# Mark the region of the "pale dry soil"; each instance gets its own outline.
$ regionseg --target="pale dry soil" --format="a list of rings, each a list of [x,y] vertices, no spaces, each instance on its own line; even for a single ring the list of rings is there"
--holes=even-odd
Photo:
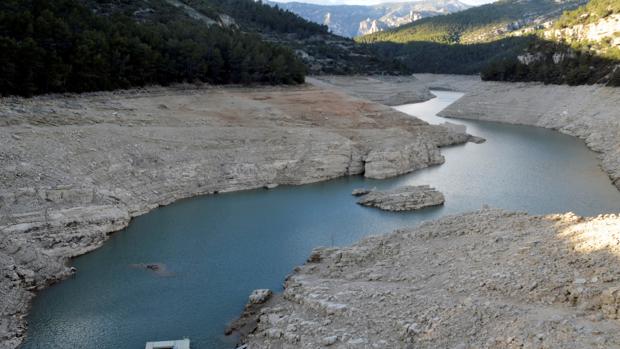
[[[438,147],[465,142],[469,136],[438,126],[433,126],[380,104],[353,97],[341,91],[310,85],[296,87],[224,88],[186,86],[65,96],[55,95],[29,99],[17,98],[0,98],[0,348],[14,348],[22,341],[27,325],[24,319],[34,292],[70,274],[67,259],[100,247],[110,233],[126,227],[131,218],[179,199],[203,194],[280,185],[295,185],[326,180],[347,175],[363,175],[374,178],[386,178],[444,162]]]

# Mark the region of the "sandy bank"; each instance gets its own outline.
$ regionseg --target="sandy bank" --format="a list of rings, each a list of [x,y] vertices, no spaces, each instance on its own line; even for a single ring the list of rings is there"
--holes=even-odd
[[[110,233],[124,228],[133,217],[181,198],[218,192],[255,188],[277,184],[294,185],[359,174],[374,178],[385,178],[444,162],[437,147],[466,141],[467,135],[454,133],[443,127],[432,126],[382,105],[316,86],[308,85],[300,87],[272,88],[165,88],[72,96],[45,96],[32,99],[3,98],[0,104],[0,348],[14,348],[21,342],[26,328],[24,319],[33,291],[68,275],[67,258],[88,252],[100,246]]]

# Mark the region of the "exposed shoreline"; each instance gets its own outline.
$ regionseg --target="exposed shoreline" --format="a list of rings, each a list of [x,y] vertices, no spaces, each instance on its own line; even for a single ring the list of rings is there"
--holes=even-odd
[[[0,105],[0,159],[3,165],[0,170],[0,231],[1,235],[0,250],[1,281],[0,348],[15,348],[22,342],[26,328],[25,317],[35,290],[41,289],[71,274],[67,260],[95,249],[102,245],[110,234],[126,227],[132,218],[177,200],[199,195],[280,185],[296,185],[361,174],[371,178],[387,178],[444,162],[438,147],[466,142],[470,137],[439,126],[432,126],[382,105],[353,97],[335,90],[308,85],[294,88],[162,88],[66,96],[43,96],[31,99],[5,98]]]
[[[620,89],[598,85],[586,86],[545,85],[540,83],[523,83],[483,82],[477,77],[422,74],[416,76],[420,82],[431,88],[446,88],[466,93],[463,97],[442,111],[438,116],[533,126],[551,129],[582,139],[590,149],[600,154],[601,166],[609,176],[616,187],[620,190],[620,107]]]
[[[597,91],[599,87],[576,88],[533,84],[484,83],[473,77],[434,75],[419,75],[416,80],[404,78],[397,83],[373,79],[372,95],[365,95],[358,78],[344,79],[333,85],[316,81],[314,86],[251,89],[245,88],[163,89],[90,94],[79,96],[45,96],[33,99],[3,99],[0,108],[0,145],[2,162],[0,196],[0,265],[4,282],[0,282],[2,298],[0,320],[0,348],[16,348],[23,339],[26,327],[24,318],[34,291],[70,275],[67,259],[96,249],[114,232],[128,226],[131,218],[183,198],[219,192],[259,188],[280,184],[297,185],[358,174],[374,178],[386,178],[444,162],[437,147],[466,142],[470,138],[438,126],[431,126],[379,104],[357,98],[369,98],[386,105],[428,100],[428,87],[466,92],[465,96],[443,112],[442,116],[462,117],[479,107],[481,112],[469,118],[504,122],[497,115],[527,115],[517,123],[553,128],[584,139],[590,148],[602,153],[603,166],[620,189],[620,154],[609,149],[618,140],[603,131],[620,130],[618,123],[599,116],[611,124],[584,125],[590,116],[582,112],[577,120],[548,117],[553,114],[535,104],[529,112],[497,113],[510,102],[510,89],[518,85],[527,95],[554,90]],[[274,328],[264,322],[249,343],[258,345],[269,336],[259,337]],[[531,222],[533,227],[556,218],[524,216],[519,222]],[[616,217],[606,216],[592,220],[617,227]],[[487,212],[503,222],[512,222],[501,217],[515,215],[492,210]],[[604,111],[607,101],[620,101],[615,91],[599,108]],[[583,219],[565,214],[561,220],[580,223]],[[419,92],[401,94],[397,89],[413,87]],[[477,215],[473,213],[454,218],[460,220]],[[484,104],[485,95],[496,104]],[[544,224],[540,229],[551,233],[551,228]],[[347,90],[348,86],[358,85],[357,91]],[[489,84],[502,84],[498,91]],[[560,97],[553,101],[563,107]],[[428,341],[431,348],[439,342]],[[390,239],[391,234],[376,240]]]
[[[617,266],[620,223],[617,213],[594,217],[578,217],[571,213],[541,216],[486,209],[480,211],[442,218],[419,226],[365,239],[349,247],[316,249],[304,266],[298,267],[286,281],[284,294],[270,301],[257,315],[256,329],[243,338],[249,349],[277,348],[356,347],[433,348],[595,348],[620,346],[619,306],[620,302],[620,270]],[[589,148],[600,153],[601,165],[620,190],[620,90],[593,86],[548,86],[532,83],[483,83],[476,77],[440,75],[416,75],[418,82],[431,89],[465,92],[464,96],[443,111],[440,116],[520,124],[550,128],[584,139]]]

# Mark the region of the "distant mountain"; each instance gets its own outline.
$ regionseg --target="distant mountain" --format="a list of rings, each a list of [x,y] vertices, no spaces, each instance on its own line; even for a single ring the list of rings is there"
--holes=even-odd
[[[353,37],[377,32],[407,24],[424,18],[466,10],[472,7],[457,0],[424,0],[416,1],[386,3],[370,6],[346,5],[320,5],[295,2],[283,3],[267,2],[290,11],[312,22],[327,25],[330,31],[335,34],[347,37]]]
[[[561,16],[564,11],[572,10],[588,2],[588,0],[501,0],[494,3],[488,4],[445,16],[422,19],[413,23],[382,32],[369,35],[356,39],[363,43],[383,42],[406,43],[425,41],[452,44],[458,43],[465,44],[473,44],[497,40],[528,27],[542,26],[546,22],[556,19]]]

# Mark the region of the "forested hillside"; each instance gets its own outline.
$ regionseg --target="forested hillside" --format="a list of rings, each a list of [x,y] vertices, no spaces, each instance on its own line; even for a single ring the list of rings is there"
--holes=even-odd
[[[402,65],[381,59],[369,48],[328,33],[327,27],[306,21],[290,12],[249,0],[4,0],[0,4],[0,94],[30,95],[53,92],[78,92],[115,89],[154,84],[164,85],[179,82],[293,84],[302,82],[308,70],[314,73],[389,72],[402,72]]]
[[[200,81],[214,83],[299,83],[304,81],[305,67],[291,50],[264,42],[257,36],[215,25],[209,25],[186,16],[183,11],[162,1],[139,1],[125,2],[120,8],[117,1],[37,0],[3,0],[0,4],[0,93],[28,95],[51,92],[106,90],[151,84],[166,84],[185,81]],[[98,7],[88,7],[89,2]],[[91,9],[99,10],[96,15]],[[308,28],[316,28],[308,23]]]
[[[405,43],[425,41],[447,44],[454,44],[481,43],[496,40],[513,31],[534,23],[540,23],[551,18],[561,15],[563,10],[575,8],[585,0],[566,0],[562,1],[548,0],[500,0],[500,1],[447,15],[423,19],[408,25],[385,31],[364,36],[358,38],[358,42],[371,43],[382,42]]]
[[[399,60],[414,72],[481,74],[483,79],[509,81],[537,81],[556,84],[581,84],[604,83],[612,85],[620,85],[620,0],[593,0],[584,5],[585,1],[577,0],[502,0],[497,2],[449,15],[425,19],[399,28],[358,38],[360,42],[369,43],[376,47],[384,56]]]
[[[532,43],[532,37],[516,37],[475,44],[445,44],[423,41],[406,44],[380,43],[373,44],[374,48],[382,55],[401,62],[405,65],[407,69],[415,73],[460,74],[478,74],[492,62],[516,56]]]
[[[620,1],[614,0],[591,0],[588,4],[573,11],[566,11],[559,20],[554,23],[554,28],[566,28],[578,25],[585,25],[596,22],[613,14],[620,13]]]
[[[620,86],[620,15],[620,2],[613,0],[592,0],[589,4],[574,11],[567,12],[549,29],[538,33],[537,40],[533,42],[519,55],[494,61],[482,71],[482,78],[488,80],[515,81],[538,81],[547,83],[576,85],[583,84],[605,83],[612,86]]]

